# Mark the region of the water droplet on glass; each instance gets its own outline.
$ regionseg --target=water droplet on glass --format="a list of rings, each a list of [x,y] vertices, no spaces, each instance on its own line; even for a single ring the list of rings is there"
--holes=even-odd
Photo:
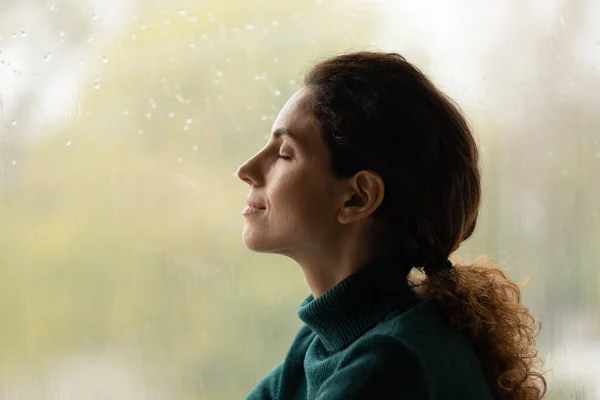
[[[181,157],[180,156],[177,160],[178,163],[182,163],[183,162],[183,158]]]
[[[147,119],[149,119],[153,116],[152,115],[151,113],[146,113],[146,115],[145,115]]]
[[[194,152],[197,152],[198,150],[198,146],[196,145],[194,145],[192,149],[193,149]]]
[[[597,151],[596,152],[596,157],[600,158],[600,150],[599,150]]]
[[[33,73],[32,76],[34,79],[37,78],[37,73]]]
[[[97,18],[97,14],[93,14],[92,17],[93,20],[96,20]]]
[[[192,43],[188,46],[193,49],[194,48],[197,46],[193,43]]]
[[[60,36],[61,38],[65,36],[65,32],[63,31],[62,30],[59,34],[59,38]]]
[[[274,20],[273,22],[272,20],[272,25],[276,26],[280,23],[276,20]]]
[[[87,40],[88,42],[92,42],[93,41],[93,37],[89,37]]]
[[[185,125],[183,128],[184,131],[188,131],[190,130],[190,126],[189,125]]]
[[[181,9],[178,11],[179,15],[183,16],[187,15],[187,10],[183,9]]]
[[[487,148],[485,145],[482,145],[480,148],[481,152],[486,152]]]
[[[132,40],[135,40],[137,38],[137,34],[132,34],[131,36]]]
[[[278,63],[279,61],[280,60],[276,57],[274,58],[273,59],[273,63]]]
[[[86,113],[87,116],[91,115],[91,110],[87,110]]]
[[[277,90],[274,90],[274,94],[275,96],[279,96],[281,95],[281,91]]]
[[[226,60],[226,63],[231,63],[232,60],[230,58],[226,58],[225,62]]]
[[[171,21],[170,20],[166,20],[164,21],[165,25],[170,25],[171,23]]]
[[[138,19],[138,15],[136,14],[132,14],[132,19],[137,20]]]
[[[171,112],[167,115],[171,118],[174,118],[175,114],[174,112]]]
[[[143,135],[144,133],[144,131],[142,130],[138,130],[137,134],[138,132],[138,135]]]
[[[214,80],[213,83],[217,85],[220,84],[220,80]]]
[[[51,59],[52,55],[53,54],[49,53],[44,56],[44,60],[47,61]]]
[[[12,126],[16,126],[17,124],[17,120],[13,120],[11,124]]]
[[[27,32],[26,31],[22,31],[21,34],[22,36],[26,36],[27,34]]]
[[[81,66],[82,65],[86,62],[82,59],[80,61]]]
[[[13,39],[16,38],[17,34],[16,33],[12,33],[12,35],[11,35]]]
[[[103,63],[107,63],[108,62],[108,58],[107,57],[103,57],[102,60]]]
[[[130,114],[130,110],[129,112],[128,110],[124,112],[124,114],[125,116],[129,116]]]
[[[17,161],[15,160],[13,160],[12,163],[12,165],[16,165]]]
[[[268,117],[266,115],[262,115],[261,117],[261,121],[267,121]]]
[[[70,141],[68,141],[64,144],[67,146],[71,146],[72,142]]]
[[[296,81],[294,80],[290,80],[289,83],[291,85],[295,85],[296,83]]]
[[[252,24],[248,24],[247,26],[246,24],[246,28],[247,30],[251,30],[253,29],[253,25]]]
[[[147,25],[146,24],[142,24],[144,25],[141,25],[141,29],[143,30],[146,29]]]
[[[94,87],[95,91],[96,90],[100,89],[101,86],[99,82],[96,82],[93,87]]]
[[[216,71],[217,76],[222,77],[223,75],[222,71],[218,70],[219,71]]]
[[[114,4],[111,3],[109,6],[110,9],[113,9],[114,8]]]

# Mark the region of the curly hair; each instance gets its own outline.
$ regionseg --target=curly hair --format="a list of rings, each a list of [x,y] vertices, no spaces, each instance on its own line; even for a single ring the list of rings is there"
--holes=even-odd
[[[521,302],[519,286],[507,278],[503,271],[484,257],[469,265],[447,265],[448,257],[474,232],[481,199],[481,181],[477,146],[467,123],[458,106],[434,86],[422,72],[399,54],[361,51],[336,56],[318,62],[306,71],[305,82],[313,97],[313,112],[318,122],[320,133],[330,155],[330,168],[337,178],[347,178],[367,168],[380,174],[386,188],[384,200],[374,214],[369,243],[375,254],[396,255],[408,260],[416,269],[406,272],[418,293],[425,297],[435,299],[441,314],[467,338],[476,353],[490,389],[496,399],[531,400],[542,399],[546,392],[546,382],[542,374],[536,370],[538,360],[534,341],[540,326]]]

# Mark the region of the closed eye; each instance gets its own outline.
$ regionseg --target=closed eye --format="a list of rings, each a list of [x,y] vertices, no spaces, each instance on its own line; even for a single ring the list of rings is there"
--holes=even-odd
[[[292,157],[290,156],[279,154],[278,157],[279,158],[287,161],[292,160]]]

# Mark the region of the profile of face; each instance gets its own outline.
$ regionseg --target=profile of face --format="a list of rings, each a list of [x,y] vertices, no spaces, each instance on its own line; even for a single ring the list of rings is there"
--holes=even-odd
[[[283,254],[296,258],[307,252],[319,252],[339,226],[339,214],[342,198],[343,182],[333,177],[330,171],[328,151],[319,134],[317,122],[312,113],[311,93],[306,87],[293,94],[285,104],[274,122],[271,136],[265,146],[237,169],[237,176],[249,185],[248,207],[244,212],[246,221],[243,231],[243,240],[247,248],[254,251]]]

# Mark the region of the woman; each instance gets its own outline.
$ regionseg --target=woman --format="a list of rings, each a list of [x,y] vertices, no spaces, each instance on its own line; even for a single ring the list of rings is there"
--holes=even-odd
[[[247,397],[251,399],[479,399],[542,399],[547,388],[543,376],[536,371],[535,321],[520,301],[519,288],[497,268],[478,265],[453,265],[447,258],[474,232],[481,196],[477,145],[458,107],[401,55],[375,52],[356,52],[327,59],[314,65],[306,74],[304,87],[289,99],[274,122],[273,132],[266,146],[238,169],[237,176],[250,186],[243,239],[249,250],[287,255],[297,262],[302,269],[311,292],[297,310],[303,323],[284,361],[273,369]]]

